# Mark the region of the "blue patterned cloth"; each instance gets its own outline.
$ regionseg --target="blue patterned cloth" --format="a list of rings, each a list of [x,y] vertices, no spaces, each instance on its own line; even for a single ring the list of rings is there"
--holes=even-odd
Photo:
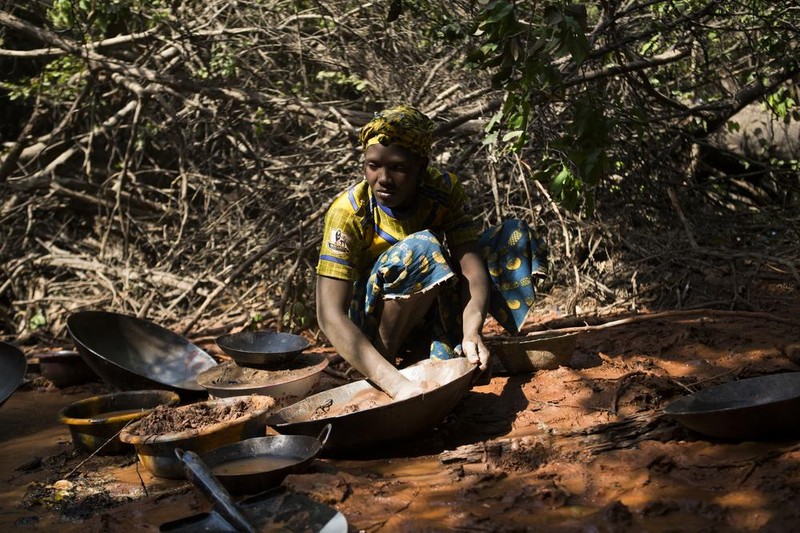
[[[436,301],[423,323],[424,331],[412,332],[412,339],[425,334],[430,340],[430,358],[450,359],[459,353],[462,334],[461,311],[463,306],[457,277],[450,264],[451,258],[439,239],[431,232],[426,230],[410,235],[381,254],[375,262],[368,276],[364,277],[354,283],[354,295],[349,312],[350,319],[372,340],[376,339],[378,328],[377,312],[381,300],[408,297],[441,285]],[[491,281],[489,312],[506,331],[517,334],[535,300],[535,278],[546,275],[546,249],[543,243],[535,237],[524,221],[510,220],[484,232],[478,242]]]

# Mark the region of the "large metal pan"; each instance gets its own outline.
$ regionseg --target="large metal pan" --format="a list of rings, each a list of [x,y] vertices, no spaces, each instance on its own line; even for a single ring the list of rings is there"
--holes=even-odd
[[[251,438],[217,448],[201,455],[202,460],[207,466],[218,481],[232,494],[255,494],[280,485],[284,478],[290,474],[297,474],[305,472],[328,440],[332,428],[329,423],[323,429],[321,434],[316,438],[303,435],[275,435]]]
[[[101,311],[85,311],[71,314],[67,321],[67,329],[74,341],[78,351],[90,367],[112,388],[118,390],[137,390],[160,389],[172,390],[184,397],[198,397],[207,395],[205,389],[196,382],[196,376],[201,372],[218,364],[211,356],[181,336],[150,321],[127,315]]]
[[[245,366],[253,366],[267,368],[274,368],[292,360],[309,347],[310,342],[301,336],[289,333],[268,331],[243,331],[236,333],[222,335],[215,340],[217,345],[238,364]]]
[[[744,379],[709,388],[681,398],[666,406],[663,412],[691,430],[715,438],[737,440],[764,440],[796,434],[800,431],[800,418],[796,415],[800,410],[800,372],[791,372]]]
[[[26,373],[27,367],[27,360],[23,352],[13,345],[0,341],[0,407],[6,401],[22,382]]]
[[[200,457],[192,452],[178,449],[174,452],[181,462],[187,477],[213,505],[212,511],[162,524],[159,531],[166,532],[194,533],[199,531],[225,533],[250,532],[302,531],[326,533],[346,533],[348,529],[347,521],[342,514],[331,508],[304,496],[290,492],[283,487],[278,487],[236,503],[225,488],[221,486]]]
[[[358,393],[374,387],[367,381],[362,380],[319,393],[279,410],[269,418],[267,424],[282,434],[318,435],[327,423],[332,425],[331,436],[322,454],[332,450],[337,452],[361,449],[375,443],[396,440],[412,436],[433,427],[445,418],[471,387],[471,382],[477,367],[464,357],[442,361],[428,361],[402,370],[403,374],[411,380],[436,382],[440,385],[432,391],[400,401],[334,416],[323,416],[315,419],[323,409],[347,403]]]

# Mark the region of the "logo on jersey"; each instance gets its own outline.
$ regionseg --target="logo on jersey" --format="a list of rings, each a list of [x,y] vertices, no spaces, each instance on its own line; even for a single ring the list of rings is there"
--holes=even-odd
[[[350,249],[350,237],[340,229],[332,228],[329,233],[328,246],[332,251],[343,253],[349,253]]]

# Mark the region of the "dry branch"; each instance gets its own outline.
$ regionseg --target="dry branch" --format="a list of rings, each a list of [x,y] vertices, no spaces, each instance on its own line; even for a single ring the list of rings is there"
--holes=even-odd
[[[564,334],[598,331],[616,327],[654,320],[665,320],[693,318],[699,320],[706,320],[718,318],[728,319],[732,318],[750,321],[757,320],[765,320],[800,327],[800,320],[788,318],[773,314],[761,312],[727,311],[712,309],[694,309],[690,310],[669,311],[633,316],[621,319],[607,321],[596,325],[589,325],[562,327],[538,331],[525,331],[526,337],[535,338],[541,336],[550,336],[555,333]],[[601,321],[606,320],[599,317],[584,318],[576,317],[569,320],[574,322]],[[505,336],[497,336],[498,339],[510,338]]]

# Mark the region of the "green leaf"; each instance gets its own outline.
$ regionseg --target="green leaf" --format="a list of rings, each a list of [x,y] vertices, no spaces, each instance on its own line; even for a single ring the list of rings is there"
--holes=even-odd
[[[31,317],[29,321],[29,330],[35,330],[46,325],[47,321],[43,313],[39,312]]]
[[[566,165],[562,165],[562,167],[558,174],[552,179],[551,184],[551,188],[555,193],[560,195],[566,187],[567,182],[572,178],[572,174],[570,170]]]
[[[496,143],[499,133],[500,132],[496,131],[495,132],[487,134],[482,140],[482,144],[485,146],[491,145]]]
[[[514,5],[511,3],[503,1],[499,1],[495,2],[492,2],[487,10],[490,15],[484,19],[480,25],[493,24],[512,16],[514,11]]]
[[[490,132],[496,128],[499,124],[502,119],[503,115],[503,111],[502,110],[495,113],[490,119],[484,129],[485,132]]]
[[[576,64],[580,65],[589,57],[590,51],[590,46],[584,34],[569,34],[564,36],[564,47],[569,52]]]
[[[507,142],[513,139],[516,139],[520,137],[525,133],[524,130],[515,130],[507,133],[503,136],[502,140],[503,142]]]
[[[544,10],[544,18],[546,23],[550,25],[557,25],[561,23],[563,19],[562,11],[557,7],[553,5],[547,5]]]

